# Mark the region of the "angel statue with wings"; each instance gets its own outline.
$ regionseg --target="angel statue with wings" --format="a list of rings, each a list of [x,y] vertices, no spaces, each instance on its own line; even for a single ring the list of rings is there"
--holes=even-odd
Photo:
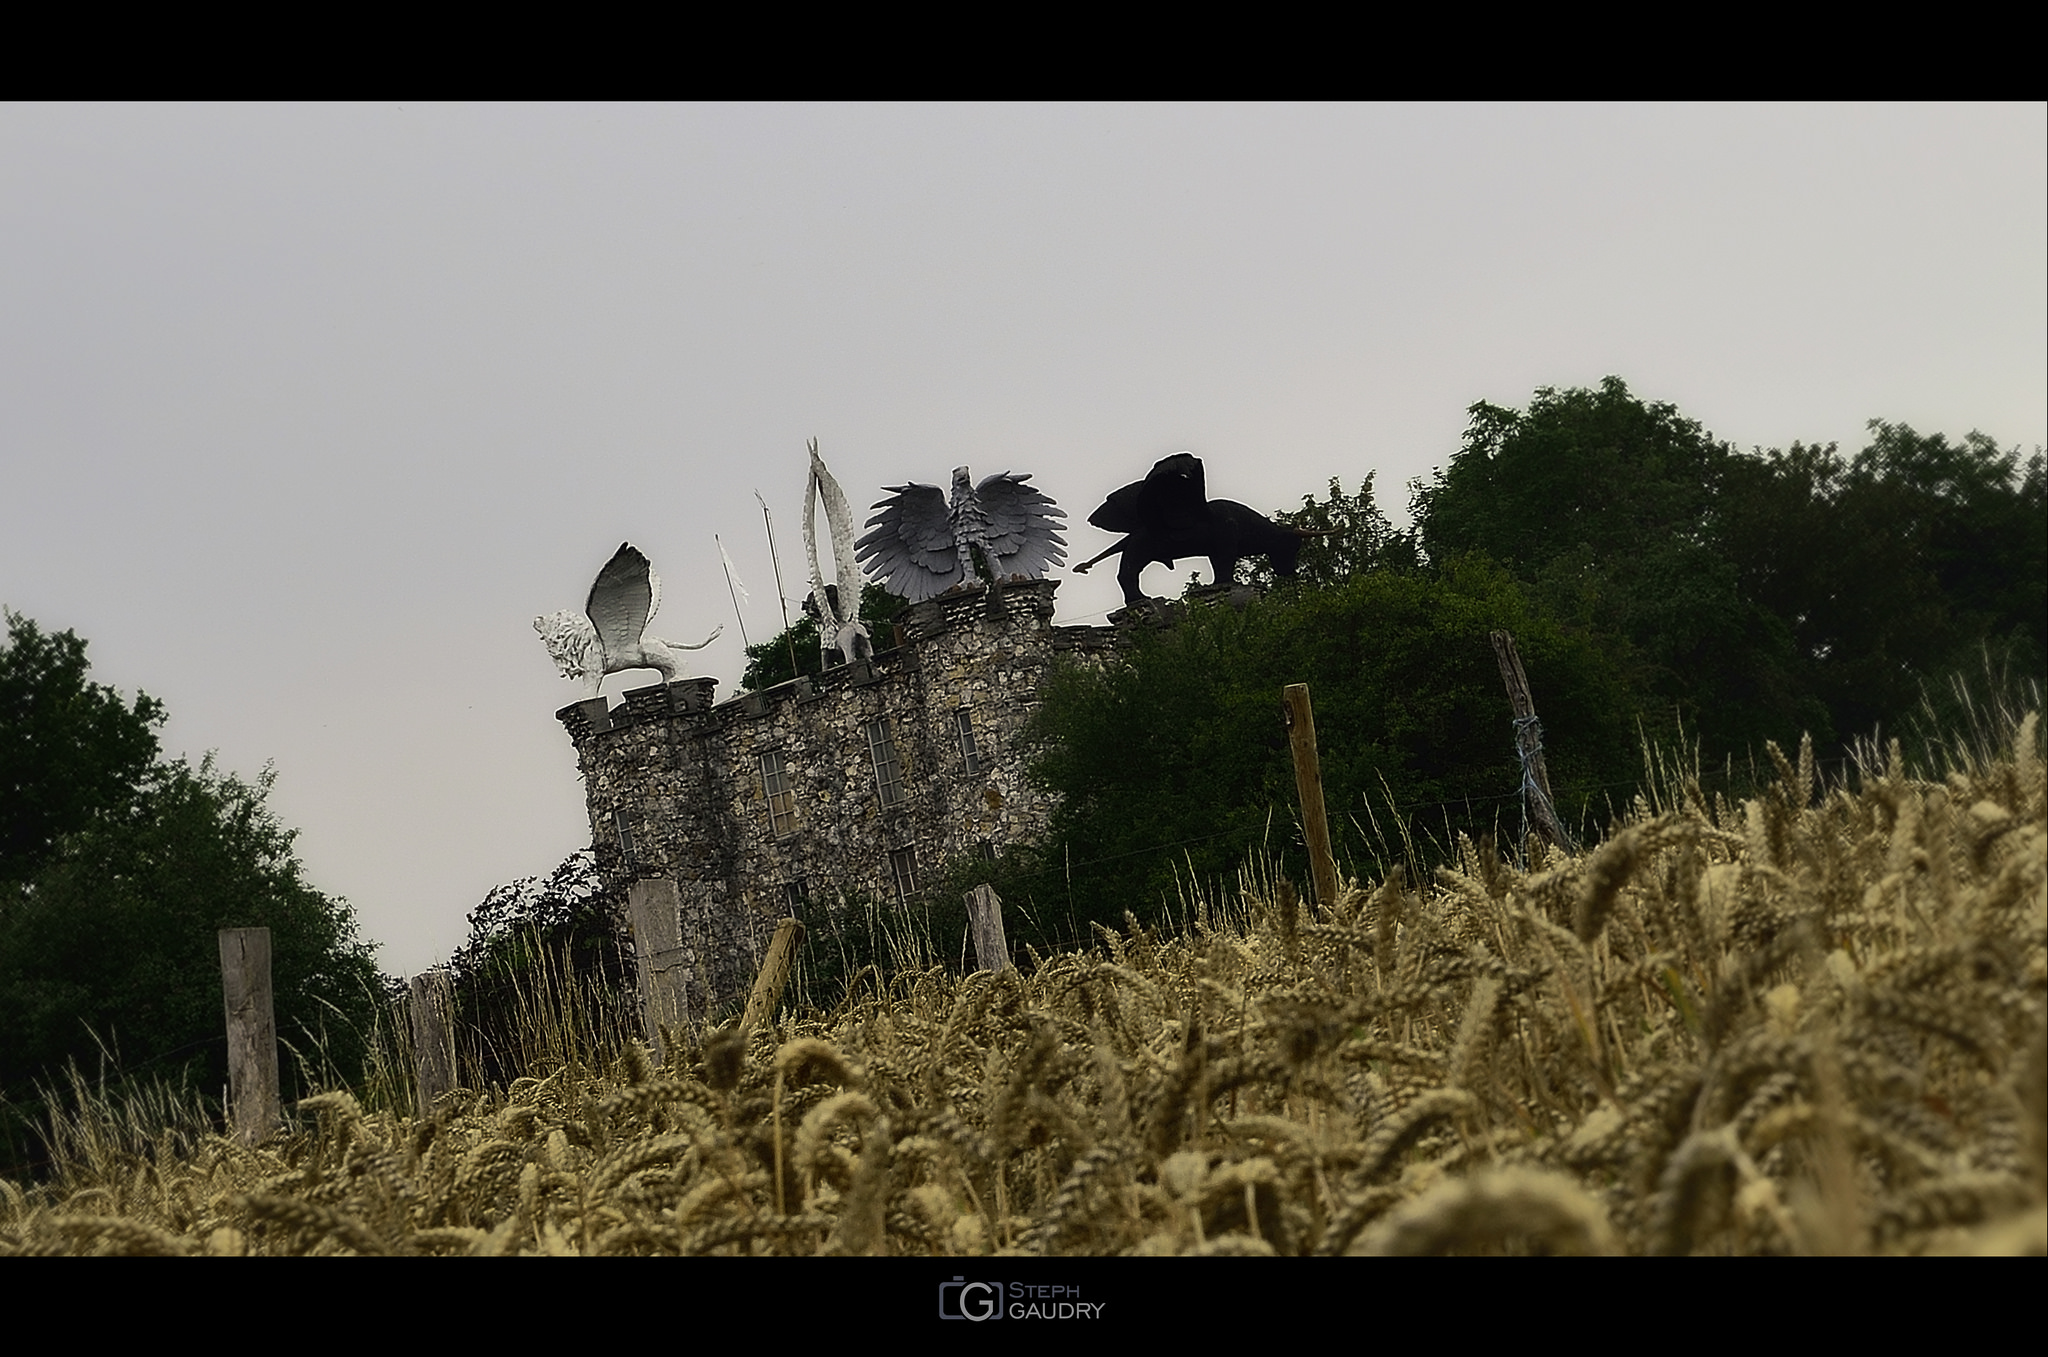
[[[1046,494],[1026,484],[1030,474],[1001,473],[974,485],[967,466],[954,469],[950,502],[936,486],[915,483],[894,487],[866,524],[871,530],[855,544],[860,562],[882,578],[888,589],[914,604],[979,580],[974,555],[978,551],[993,579],[1038,578],[1065,559],[1064,541],[1059,532],[1065,514]]]
[[[598,697],[604,675],[639,668],[658,670],[664,682],[673,682],[683,675],[677,652],[703,649],[722,635],[722,625],[695,645],[661,640],[646,634],[646,627],[660,605],[660,582],[643,553],[629,544],[623,544],[595,578],[582,615],[566,609],[534,619],[534,624],[565,679],[579,682],[583,699]]]

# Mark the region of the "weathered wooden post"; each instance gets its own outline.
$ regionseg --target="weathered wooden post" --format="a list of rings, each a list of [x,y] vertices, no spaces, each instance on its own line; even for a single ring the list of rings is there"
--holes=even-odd
[[[415,1057],[417,1108],[422,1119],[430,1116],[437,1102],[456,1087],[454,1038],[452,1025],[453,989],[446,971],[434,969],[413,977],[410,984],[410,1021]]]
[[[665,1064],[666,1056],[662,1027],[680,1028],[687,1018],[686,975],[681,935],[680,892],[675,880],[654,877],[633,882],[628,893],[643,1014],[649,1040],[656,1052],[658,1062]]]
[[[978,969],[1000,972],[1011,965],[1001,911],[1001,901],[990,885],[981,884],[966,893],[966,902]]]
[[[803,925],[796,918],[784,918],[779,923],[756,978],[742,1019],[741,1030],[744,1035],[771,1020],[787,982],[795,951],[804,936]]]
[[[1335,904],[1339,888],[1328,828],[1310,695],[1307,684],[1291,684],[1283,689],[1284,712],[1290,739],[1305,837],[1310,856],[1318,903],[1326,910]]]
[[[279,1074],[271,976],[271,937],[268,928],[221,929],[217,937],[222,965],[225,1016],[228,1041],[232,1131],[245,1145],[255,1145],[268,1137],[280,1122]]]
[[[1489,634],[1512,709],[1517,751],[1523,770],[1522,794],[1526,816],[1549,843],[1568,852],[1576,848],[1556,816],[1543,750],[1541,729],[1525,673],[1510,632],[1494,631]]]

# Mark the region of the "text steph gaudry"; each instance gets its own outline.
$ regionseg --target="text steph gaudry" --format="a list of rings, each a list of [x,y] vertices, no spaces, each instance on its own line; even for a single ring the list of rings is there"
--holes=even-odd
[[[1014,1319],[1039,1318],[1101,1318],[1107,1302],[1090,1303],[1062,1298],[1080,1296],[1080,1287],[1067,1285],[1012,1282],[1007,1284],[1008,1301],[1006,1311],[1008,1317]]]

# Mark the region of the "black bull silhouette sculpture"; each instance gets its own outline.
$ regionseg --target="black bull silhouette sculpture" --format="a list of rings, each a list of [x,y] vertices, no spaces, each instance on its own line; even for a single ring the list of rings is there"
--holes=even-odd
[[[1087,521],[1096,528],[1128,535],[1101,553],[1074,568],[1081,573],[1112,554],[1123,554],[1117,578],[1129,606],[1146,600],[1138,581],[1145,566],[1156,561],[1171,568],[1180,557],[1208,557],[1217,584],[1230,584],[1240,558],[1266,556],[1278,576],[1292,578],[1304,537],[1323,535],[1278,524],[1248,506],[1229,500],[1207,500],[1202,461],[1185,451],[1158,461],[1144,480],[1115,490]]]

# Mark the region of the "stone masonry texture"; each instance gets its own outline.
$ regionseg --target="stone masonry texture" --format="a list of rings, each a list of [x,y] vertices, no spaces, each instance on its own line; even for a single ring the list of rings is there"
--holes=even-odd
[[[632,690],[609,711],[603,697],[573,704],[558,713],[577,750],[600,872],[614,900],[636,879],[669,877],[680,889],[687,1003],[696,1016],[745,994],[777,921],[864,900],[894,900],[900,871],[913,867],[920,885],[953,859],[1028,842],[1044,833],[1053,806],[1025,777],[1024,729],[1059,656],[1098,661],[1113,652],[1112,628],[1052,627],[1055,581],[1015,580],[952,593],[906,609],[874,658],[715,703],[713,678],[697,678]],[[771,809],[767,775],[780,768],[788,794],[780,828]],[[892,789],[878,770],[877,740],[884,736],[901,778]],[[978,767],[969,766],[961,722],[971,729]]]

